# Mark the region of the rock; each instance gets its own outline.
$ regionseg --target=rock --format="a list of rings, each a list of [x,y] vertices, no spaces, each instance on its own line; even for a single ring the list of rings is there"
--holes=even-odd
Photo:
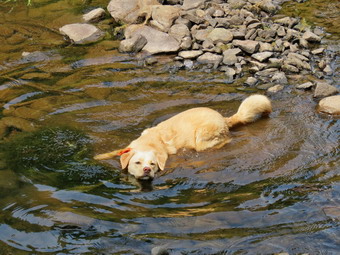
[[[254,77],[248,77],[246,81],[245,80],[245,85],[247,86],[251,86],[251,87],[255,86],[258,82],[258,81],[259,80]]]
[[[318,48],[320,49],[316,49],[311,52],[313,55],[318,55],[324,53],[325,49],[323,48]]]
[[[274,86],[269,88],[267,91],[271,93],[276,93],[284,89],[284,86],[280,85],[276,85]]]
[[[210,64],[210,63],[215,65],[219,65],[222,61],[223,57],[221,55],[215,54],[208,52],[205,53],[199,57],[198,57],[197,61],[200,63],[205,64]]]
[[[273,52],[262,52],[254,54],[251,57],[261,62],[262,62],[270,58],[273,54]]]
[[[92,43],[101,40],[104,36],[106,34],[96,27],[92,25],[88,24],[74,23],[76,24],[72,24],[66,25],[64,26],[59,29],[61,33],[66,35],[76,44],[83,44]]]
[[[179,42],[173,37],[169,35],[168,34],[157,30],[148,26],[142,25],[130,25],[125,31],[125,36],[126,38],[130,38],[135,35],[140,35],[144,36],[147,40],[147,43],[142,50],[152,54],[171,52],[176,52],[179,50],[180,46]]]
[[[288,58],[284,60],[284,64],[289,65],[291,65],[299,68],[300,69],[304,69],[311,70],[311,67],[309,63],[307,63],[308,59],[301,55],[293,53],[289,53],[287,57]],[[302,60],[307,59],[304,61]]]
[[[286,34],[285,28],[282,26],[280,26],[277,31],[277,35],[281,37],[285,36]]]
[[[274,51],[274,46],[273,48],[272,44],[260,42],[259,41],[260,45],[259,52],[263,52],[267,51],[270,52]]]
[[[230,9],[241,9],[244,5],[245,7],[246,1],[242,0],[229,0],[228,2],[230,6]]]
[[[119,51],[122,52],[131,52],[135,53],[141,51],[146,44],[147,44],[147,40],[143,35],[137,34],[132,37],[128,39],[126,39],[120,42]]]
[[[181,44],[180,45],[180,49],[185,50],[186,50],[190,49],[192,45],[192,41],[191,37],[184,37],[182,40]]]
[[[178,56],[179,56],[185,59],[193,59],[198,57],[203,54],[203,51],[199,50],[192,50],[190,51],[183,51],[179,52]]]
[[[338,92],[337,88],[325,82],[318,82],[315,89],[314,93],[314,97],[325,97],[330,96],[334,94],[338,93]]]
[[[340,95],[335,95],[337,96],[332,96],[324,98],[319,102],[318,109],[319,111],[334,115],[339,115],[340,113]]]
[[[182,41],[182,39],[186,37],[190,37],[190,31],[188,27],[184,24],[176,24],[172,26],[169,31],[169,35],[170,35],[175,38],[178,42]]]
[[[180,13],[180,8],[175,6],[167,5],[157,5],[152,8],[152,18],[153,20],[149,23],[153,26],[164,32],[168,32],[174,21],[174,20],[178,18]]]
[[[271,82],[281,84],[287,84],[288,82],[287,78],[284,72],[278,72],[276,73],[275,73],[271,79]]]
[[[229,81],[233,79],[236,73],[236,71],[232,68],[231,68],[228,67],[224,69],[226,75],[229,79]]]
[[[186,59],[183,63],[186,69],[192,69],[194,66],[194,62],[191,60]]]
[[[276,19],[275,22],[276,23],[287,26],[292,27],[295,23],[296,25],[298,21],[296,19],[288,17],[283,17],[285,18]]]
[[[110,14],[115,20],[117,22],[121,22],[131,24],[129,23],[134,23],[138,18],[140,9],[138,5],[139,0],[111,0],[109,3],[107,8]]]
[[[206,40],[202,43],[203,50],[204,49],[206,51],[212,51],[210,50],[214,48],[214,44],[212,40],[208,39]]]
[[[306,31],[302,36],[302,38],[309,42],[321,42],[321,37],[315,34],[310,31]]]
[[[104,9],[102,8],[97,8],[83,15],[83,19],[85,22],[89,22],[94,23],[99,21],[104,18],[106,14]]]
[[[232,65],[236,64],[238,61],[236,54],[236,51],[234,49],[230,49],[223,52],[223,64],[231,66]]]
[[[325,74],[328,75],[332,75],[333,73],[333,71],[330,65],[328,63],[325,68],[324,67],[323,72],[327,73]]]
[[[311,82],[307,82],[296,86],[297,89],[303,89],[308,90],[306,89],[310,89],[315,85]]]
[[[233,34],[228,30],[224,28],[215,28],[208,34],[207,38],[212,40],[214,44],[219,43],[217,42],[227,43],[233,40]]]
[[[160,246],[156,246],[151,249],[151,255],[168,255],[170,254],[168,250],[168,245],[164,245]]]
[[[271,14],[275,13],[277,10],[277,6],[275,6],[271,0],[262,0],[262,1],[258,3],[258,7],[264,11]]]
[[[207,1],[205,0],[184,0],[183,2],[182,9],[184,10],[188,10],[192,9],[197,8],[202,5]]]
[[[239,40],[235,40],[232,42],[235,47],[238,47],[242,50],[248,53],[252,54],[258,51],[259,47],[260,47],[259,42],[250,40],[243,40],[245,41]]]
[[[208,28],[206,29],[201,29],[194,32],[192,32],[193,37],[198,41],[202,41],[206,40],[208,36],[212,30],[212,28]]]

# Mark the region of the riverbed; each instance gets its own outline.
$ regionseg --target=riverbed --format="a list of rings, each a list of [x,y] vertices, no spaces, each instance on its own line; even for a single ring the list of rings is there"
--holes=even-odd
[[[171,254],[272,254],[282,252],[293,254],[338,254],[340,237],[339,212],[340,118],[316,112],[317,100],[313,99],[313,92],[297,90],[295,86],[312,78],[298,75],[289,77],[289,84],[282,91],[268,95],[273,103],[273,112],[270,117],[232,130],[232,142],[218,150],[197,153],[187,150],[170,157],[165,171],[159,173],[152,183],[139,182],[121,170],[118,158],[98,163],[91,158],[96,154],[122,148],[139,136],[142,131],[188,108],[200,106],[211,107],[227,117],[234,114],[242,100],[252,93],[265,94],[263,90],[244,88],[244,78],[230,84],[223,73],[204,69],[180,70],[174,66],[171,56],[158,57],[156,65],[149,65],[141,58],[117,52],[119,42],[107,39],[95,44],[84,46],[69,45],[58,32],[58,28],[68,23],[79,22],[81,15],[93,7],[106,7],[107,1],[33,1],[29,7],[25,1],[0,3],[0,27],[2,44],[0,51],[0,117],[16,123],[16,128],[8,129],[0,146],[0,254],[149,254],[153,248],[162,247]],[[301,4],[289,2],[285,4],[283,12],[301,16],[310,24],[323,27],[328,34],[322,43],[335,58],[332,63],[335,73],[326,78],[339,88],[339,10],[339,1],[311,0]],[[104,29],[109,29],[108,21],[103,21],[99,26]],[[20,126],[28,131],[21,133]]]

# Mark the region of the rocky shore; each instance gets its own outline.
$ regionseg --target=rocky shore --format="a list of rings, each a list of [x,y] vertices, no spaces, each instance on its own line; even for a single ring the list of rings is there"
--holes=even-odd
[[[152,0],[111,0],[107,8],[114,21],[123,25],[118,29],[123,32],[124,37],[120,43],[119,52],[137,54],[142,51],[148,55],[173,54],[174,65],[179,69],[196,69],[200,68],[217,70],[225,73],[227,82],[231,83],[242,77],[248,77],[244,82],[244,86],[259,89],[265,89],[269,93],[275,93],[285,88],[290,77],[295,77],[294,83],[296,89],[307,90],[314,89],[314,98],[323,98],[339,93],[338,89],[322,79],[334,73],[325,49],[319,45],[325,33],[319,26],[313,28],[300,19],[277,14],[283,1],[277,0],[171,0],[164,1]],[[103,38],[105,32],[99,31],[93,24],[70,24],[59,29],[77,44],[82,44],[96,41]],[[92,23],[105,16],[105,10],[99,8],[84,15],[84,21]],[[296,77],[313,74],[316,81],[308,82],[300,82]],[[332,114],[340,114],[340,109],[328,111],[335,106],[324,107],[320,105],[319,110]],[[325,102],[339,102],[339,96],[335,96],[336,100],[329,100]]]

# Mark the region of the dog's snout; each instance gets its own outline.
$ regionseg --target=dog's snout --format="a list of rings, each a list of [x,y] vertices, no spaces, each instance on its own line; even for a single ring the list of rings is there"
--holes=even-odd
[[[143,170],[145,174],[149,174],[151,172],[151,168],[149,167],[144,167]]]

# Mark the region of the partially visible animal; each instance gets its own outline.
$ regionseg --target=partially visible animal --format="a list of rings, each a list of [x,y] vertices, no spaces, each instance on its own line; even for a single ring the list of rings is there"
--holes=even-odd
[[[250,123],[262,116],[268,116],[272,111],[271,101],[265,96],[260,95],[252,95],[244,100],[239,107],[237,113],[230,117],[224,117],[216,111],[205,107],[193,108],[180,113],[160,123],[154,127],[144,130],[139,138],[133,141],[124,149],[98,155],[94,158],[99,160],[108,159],[119,155],[122,169],[127,168],[129,173],[133,175],[138,179],[153,179],[158,170],[164,170],[169,155],[176,154],[179,149],[192,149],[198,151],[203,151],[209,149],[216,149],[220,148],[231,141],[229,129],[241,124],[245,124]]]

